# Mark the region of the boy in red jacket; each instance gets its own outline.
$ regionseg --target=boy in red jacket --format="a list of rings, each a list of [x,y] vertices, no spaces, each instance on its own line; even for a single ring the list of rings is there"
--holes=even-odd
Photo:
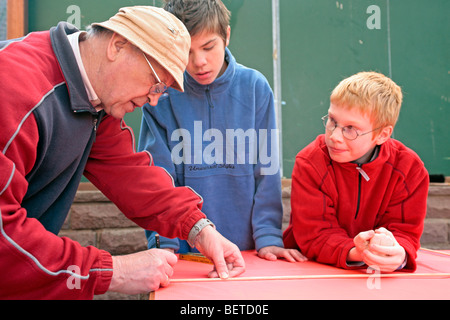
[[[297,155],[292,177],[291,211],[291,221],[283,236],[286,248],[299,248],[308,259],[348,269],[371,266],[385,272],[403,269],[413,272],[416,268],[416,253],[420,246],[419,240],[423,230],[429,181],[428,174],[423,163],[416,153],[391,137],[400,110],[402,99],[401,89],[389,78],[374,72],[361,72],[342,81],[331,93],[329,113],[322,118],[325,128],[325,134],[320,135]]]

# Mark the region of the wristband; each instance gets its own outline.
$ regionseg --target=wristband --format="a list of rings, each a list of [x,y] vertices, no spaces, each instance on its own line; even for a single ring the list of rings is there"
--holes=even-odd
[[[197,237],[201,230],[210,225],[211,226],[215,229],[215,225],[208,219],[203,219],[205,218],[201,219],[194,225],[189,233],[187,241],[189,245],[193,248],[195,244],[195,241]]]

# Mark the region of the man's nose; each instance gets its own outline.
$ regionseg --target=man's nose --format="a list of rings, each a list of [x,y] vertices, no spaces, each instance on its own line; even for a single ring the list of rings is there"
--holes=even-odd
[[[149,101],[149,104],[152,106],[156,106],[158,103],[158,101],[160,97],[163,94],[161,93],[159,94],[150,94],[147,96]]]

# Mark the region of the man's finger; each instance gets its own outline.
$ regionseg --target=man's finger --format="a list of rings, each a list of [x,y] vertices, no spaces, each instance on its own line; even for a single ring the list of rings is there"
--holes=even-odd
[[[220,254],[213,257],[212,256],[212,260],[214,264],[214,270],[208,275],[211,277],[219,277],[222,279],[226,279],[229,277],[228,270],[225,260],[222,254]]]

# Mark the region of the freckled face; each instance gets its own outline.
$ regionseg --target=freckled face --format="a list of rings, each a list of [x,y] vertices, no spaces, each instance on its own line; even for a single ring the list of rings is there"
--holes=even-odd
[[[325,141],[331,158],[337,162],[350,162],[361,158],[365,155],[377,145],[376,134],[375,135],[371,133],[360,136],[354,140],[349,140],[343,137],[341,128],[337,127],[334,131],[325,130]],[[331,103],[328,111],[329,117],[335,121],[340,127],[348,126],[352,126],[360,133],[368,132],[374,129],[372,122],[368,115],[365,115],[356,110],[349,109]]]

